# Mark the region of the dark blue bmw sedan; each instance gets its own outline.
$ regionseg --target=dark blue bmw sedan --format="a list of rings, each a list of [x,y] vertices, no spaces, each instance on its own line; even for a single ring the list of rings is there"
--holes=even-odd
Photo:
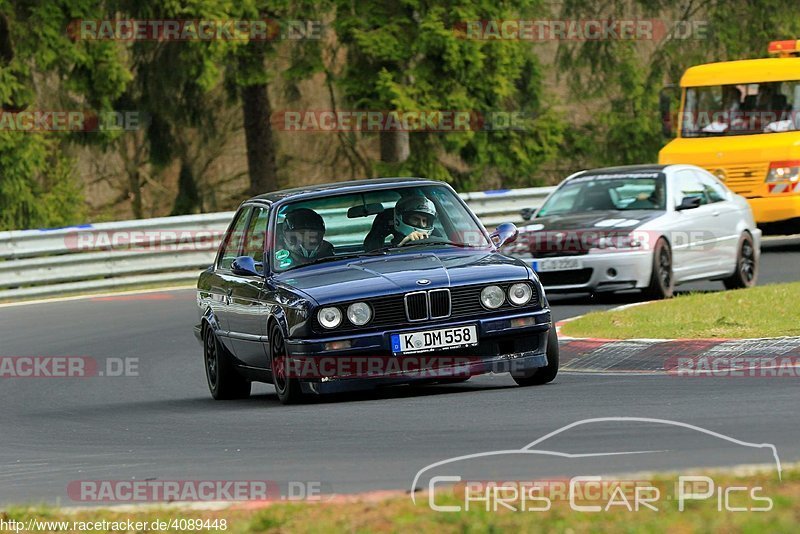
[[[520,386],[552,382],[558,371],[558,344],[546,296],[534,271],[525,262],[500,254],[497,248],[517,238],[517,228],[508,222],[489,235],[475,215],[449,185],[435,181],[403,178],[366,180],[285,190],[249,199],[240,206],[220,246],[215,263],[199,276],[197,298],[200,322],[194,329],[202,344],[209,388],[215,399],[247,398],[253,381],[272,383],[282,404],[298,402],[307,395],[394,384],[459,382],[487,372],[510,372]]]

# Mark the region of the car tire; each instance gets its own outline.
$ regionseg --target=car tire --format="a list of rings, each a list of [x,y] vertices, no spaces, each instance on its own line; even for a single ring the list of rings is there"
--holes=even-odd
[[[671,298],[674,294],[674,279],[672,265],[672,256],[670,246],[664,238],[659,238],[655,246],[654,250],[650,284],[644,291],[644,295],[649,299],[654,300],[666,299]]]
[[[547,366],[535,369],[530,372],[523,375],[518,375],[512,374],[513,379],[518,385],[523,387],[546,384],[552,381],[556,378],[559,368],[559,348],[558,339],[555,327],[553,325],[548,333],[546,354],[547,356]]]
[[[758,278],[758,261],[752,236],[746,231],[739,240],[736,265],[736,269],[732,276],[723,280],[723,284],[727,290],[749,288],[755,286]]]
[[[272,372],[272,381],[277,395],[280,402],[285,405],[298,403],[304,400],[299,379],[291,377],[287,364],[287,354],[285,340],[282,332],[277,324],[274,324],[270,333],[270,364]]]
[[[237,372],[235,368],[230,354],[219,341],[211,326],[205,328],[204,343],[204,361],[207,380],[210,392],[215,400],[228,400],[249,398],[251,390],[251,382]]]

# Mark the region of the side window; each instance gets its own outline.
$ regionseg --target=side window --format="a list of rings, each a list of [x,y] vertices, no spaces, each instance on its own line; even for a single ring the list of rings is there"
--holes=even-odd
[[[235,222],[228,235],[226,235],[225,241],[218,266],[218,269],[229,270],[233,262],[239,254],[246,228],[250,212],[252,211],[252,207],[248,206],[241,210],[238,215]]]
[[[675,206],[680,205],[684,197],[695,197],[700,198],[701,206],[708,203],[704,186],[694,172],[684,170],[677,173],[677,186],[675,192]]]
[[[468,215],[457,207],[454,200],[440,191],[435,191],[432,196],[435,198],[431,199],[437,207],[437,216],[434,221],[434,225],[435,233],[445,236],[449,234],[445,225],[445,221],[447,221],[451,230],[468,227],[470,223],[467,219]],[[452,240],[456,240],[463,241],[464,236],[450,235],[447,237]]]
[[[245,237],[245,241],[243,255],[250,256],[258,263],[264,264],[264,251],[269,212],[268,208],[264,207],[255,207]]]
[[[715,178],[704,174],[700,174],[700,178],[710,203],[720,202],[727,200],[727,193],[724,186],[718,182]]]

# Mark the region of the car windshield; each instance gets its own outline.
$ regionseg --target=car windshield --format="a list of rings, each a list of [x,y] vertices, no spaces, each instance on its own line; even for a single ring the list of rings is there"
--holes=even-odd
[[[537,218],[556,215],[596,211],[621,210],[666,210],[665,175],[660,172],[643,172],[641,173],[585,174],[570,180],[557,189],[537,213]]]
[[[276,230],[271,244],[273,272],[282,272],[306,265],[369,254],[378,255],[396,247],[411,248],[439,246],[444,247],[491,247],[483,228],[477,223],[463,203],[449,187],[436,185],[374,189],[366,192],[333,195],[285,204],[277,213]],[[404,239],[414,232],[416,239]]]
[[[687,88],[685,92],[685,108],[682,117],[682,137],[745,135],[775,133],[800,130],[800,80],[779,82],[724,85]]]

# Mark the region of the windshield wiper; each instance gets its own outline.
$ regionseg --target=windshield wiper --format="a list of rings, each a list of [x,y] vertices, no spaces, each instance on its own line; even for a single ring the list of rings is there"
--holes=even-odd
[[[419,242],[412,242],[402,247],[396,246],[388,246],[367,252],[361,252],[349,253],[323,257],[310,262],[296,265],[291,269],[330,262],[367,256],[367,257],[386,255],[389,251],[404,250],[412,246],[421,246],[448,245],[463,248],[476,248],[479,246],[445,241],[433,242],[435,241],[424,241],[420,240]]]
[[[312,265],[340,260],[357,258],[365,256],[370,256],[385,255],[388,249],[384,248],[368,252],[356,252],[340,254],[318,258],[313,261],[296,266],[298,267]]]
[[[478,245],[472,245],[464,243],[460,243],[448,241],[439,241],[421,240],[408,242],[404,247],[394,247],[397,248],[405,248],[411,246],[436,246],[447,245],[454,246],[460,248],[478,248]]]
[[[322,257],[310,262],[297,265],[294,267],[301,267],[320,264],[323,263],[341,260],[355,258],[363,255],[363,253],[348,253],[346,254],[342,254]]]

